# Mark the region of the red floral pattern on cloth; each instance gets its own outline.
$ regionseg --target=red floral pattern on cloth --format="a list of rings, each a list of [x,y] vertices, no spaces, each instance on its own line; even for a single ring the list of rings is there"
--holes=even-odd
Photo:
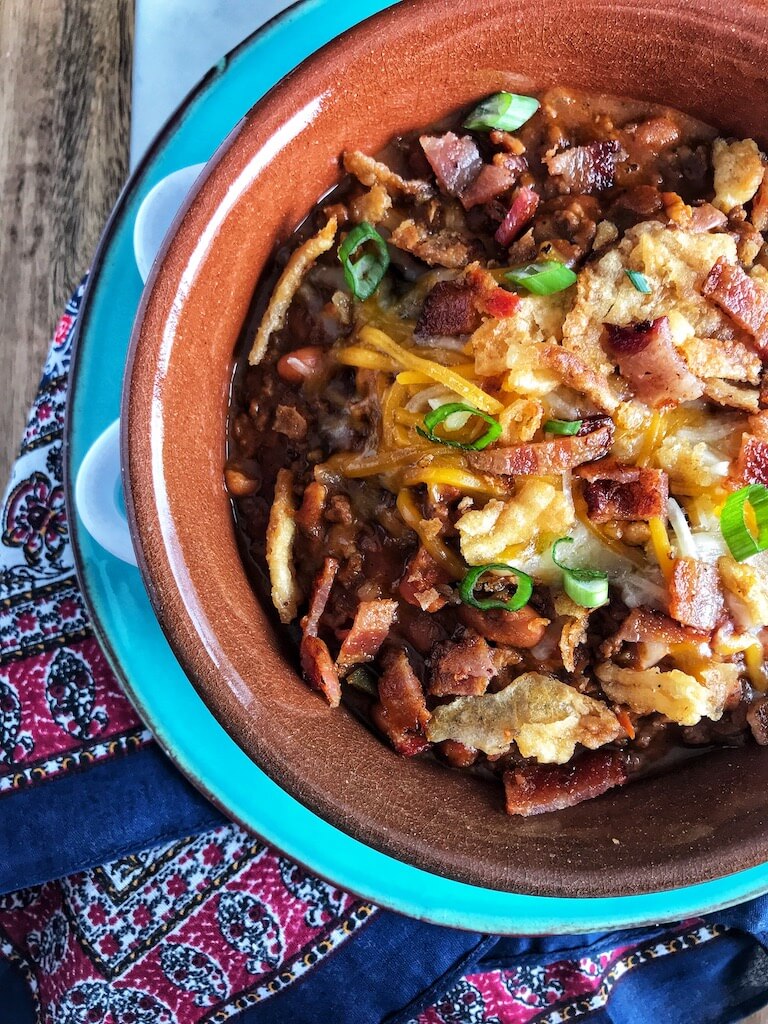
[[[225,825],[199,836],[157,846],[79,874],[0,897],[0,954],[20,967],[36,1005],[39,1024],[222,1024],[295,982],[357,932],[378,910],[318,879],[234,825]],[[3,506],[0,545],[0,797],[152,743],[117,682],[92,634],[75,576],[63,502],[61,449],[67,372],[82,287],[58,326]],[[616,980],[640,962],[713,939],[720,930],[689,922],[677,935],[656,946],[603,950],[591,958],[468,975],[412,1024],[550,1024],[579,1018],[605,1003]]]

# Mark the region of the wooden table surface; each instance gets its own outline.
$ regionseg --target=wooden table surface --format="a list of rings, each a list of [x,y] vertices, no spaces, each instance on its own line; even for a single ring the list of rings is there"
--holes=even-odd
[[[0,478],[4,487],[56,319],[89,262],[104,223],[126,177],[128,165],[133,4],[131,0],[0,0],[0,280],[2,284],[2,309],[0,313],[0,369],[4,398],[0,408]],[[768,1010],[750,1017],[749,1024],[768,1024]]]
[[[4,488],[56,319],[91,258],[104,222],[128,173],[133,0],[0,0],[0,281],[2,285],[2,308],[0,312],[0,380],[3,384],[0,408],[0,491]]]

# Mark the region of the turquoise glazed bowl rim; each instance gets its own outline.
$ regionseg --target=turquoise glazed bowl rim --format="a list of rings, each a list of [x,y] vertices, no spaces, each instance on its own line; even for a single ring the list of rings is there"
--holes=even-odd
[[[206,711],[174,661],[154,621],[136,573],[98,550],[71,516],[82,585],[110,660],[163,746],[185,772],[235,818],[333,882],[400,911],[454,926],[508,933],[550,933],[638,924],[685,916],[746,899],[768,888],[768,875],[762,866],[721,880],[665,893],[606,900],[552,899],[497,892],[439,878],[389,858],[351,839],[297,804],[254,767]],[[215,140],[227,127],[227,111],[247,108],[244,92],[255,81],[264,88],[266,55],[288,40],[305,52],[344,27],[343,16],[335,17],[324,0],[306,0],[239,48],[228,60],[226,71],[213,74],[192,96],[129,184],[102,241],[80,322],[78,344],[73,363],[72,398],[67,426],[68,479],[70,484],[91,441],[116,416],[115,388],[99,386],[94,361],[106,358],[97,345],[107,330],[125,342],[125,324],[118,323],[138,300],[139,284],[128,270],[130,229],[140,200],[159,178],[183,165],[206,158],[211,149],[200,149],[205,127]],[[120,620],[121,600],[143,628],[149,654],[142,660],[131,641],[132,634]],[[163,694],[152,685],[153,666],[170,682]],[[112,374],[119,371],[121,352],[108,350]],[[367,14],[385,5],[366,2],[360,9]],[[192,731],[205,739],[202,745],[190,741]]]

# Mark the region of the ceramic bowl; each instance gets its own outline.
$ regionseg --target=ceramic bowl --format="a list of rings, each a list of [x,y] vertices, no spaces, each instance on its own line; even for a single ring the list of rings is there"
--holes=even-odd
[[[149,596],[177,657],[211,710],[254,761],[292,795],[339,828],[378,849],[437,874],[493,889],[556,896],[608,896],[653,892],[718,877],[768,860],[768,756],[755,746],[709,753],[668,774],[639,782],[574,808],[526,820],[505,817],[498,787],[427,760],[402,760],[344,709],[332,711],[298,678],[296,657],[251,588],[239,555],[223,478],[228,394],[235,350],[257,282],[277,243],[285,239],[339,175],[339,154],[351,145],[374,153],[395,133],[428,125],[460,106],[502,88],[522,91],[559,83],[671,104],[737,135],[767,143],[768,87],[762,71],[768,59],[768,10],[750,2],[727,9],[705,0],[660,0],[625,6],[602,0],[563,0],[558,4],[513,0],[408,0],[364,23],[316,53],[257,104],[219,148],[177,224],[148,282],[133,334],[123,394],[123,460],[130,522]]]

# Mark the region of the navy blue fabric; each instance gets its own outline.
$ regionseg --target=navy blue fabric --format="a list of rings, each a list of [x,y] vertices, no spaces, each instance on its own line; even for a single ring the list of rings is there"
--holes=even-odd
[[[242,1013],[237,1024],[331,1024],[404,1024],[450,989],[457,980],[474,968],[482,957],[496,942],[496,938],[452,929],[441,928],[379,910],[352,940],[348,940],[300,980],[264,1002]]]
[[[582,1019],[589,1024],[657,1024],[735,1024],[768,1004],[768,956],[763,947],[743,932],[732,931],[695,948],[652,960],[624,974],[614,985],[607,1005]]]
[[[178,773],[158,747],[153,745],[25,790],[17,791],[0,802],[0,893],[12,891],[61,877],[169,841],[202,832],[227,820],[192,786]]]
[[[572,959],[625,944],[648,944],[669,934],[670,925],[628,931],[538,938],[499,938],[437,927],[381,910],[357,934],[294,985],[240,1015],[241,1024],[315,1024],[320,1020],[341,1024],[404,1024],[450,989],[465,973]],[[14,795],[2,802],[0,837],[0,891],[10,891],[66,875],[157,844],[201,832],[226,820],[178,773],[157,747],[152,746]],[[733,930],[693,949],[654,959],[630,970],[613,985],[607,1006],[593,1009],[584,1020],[597,1024],[730,1024],[768,1003],[768,956],[760,944],[768,944],[768,896],[711,916],[708,920]],[[26,1024],[35,1020],[33,1003],[24,978],[11,960],[0,968],[0,1024]]]
[[[38,1017],[36,1011],[35,1002],[21,969],[13,961],[0,959],[0,1024],[37,1024]]]

